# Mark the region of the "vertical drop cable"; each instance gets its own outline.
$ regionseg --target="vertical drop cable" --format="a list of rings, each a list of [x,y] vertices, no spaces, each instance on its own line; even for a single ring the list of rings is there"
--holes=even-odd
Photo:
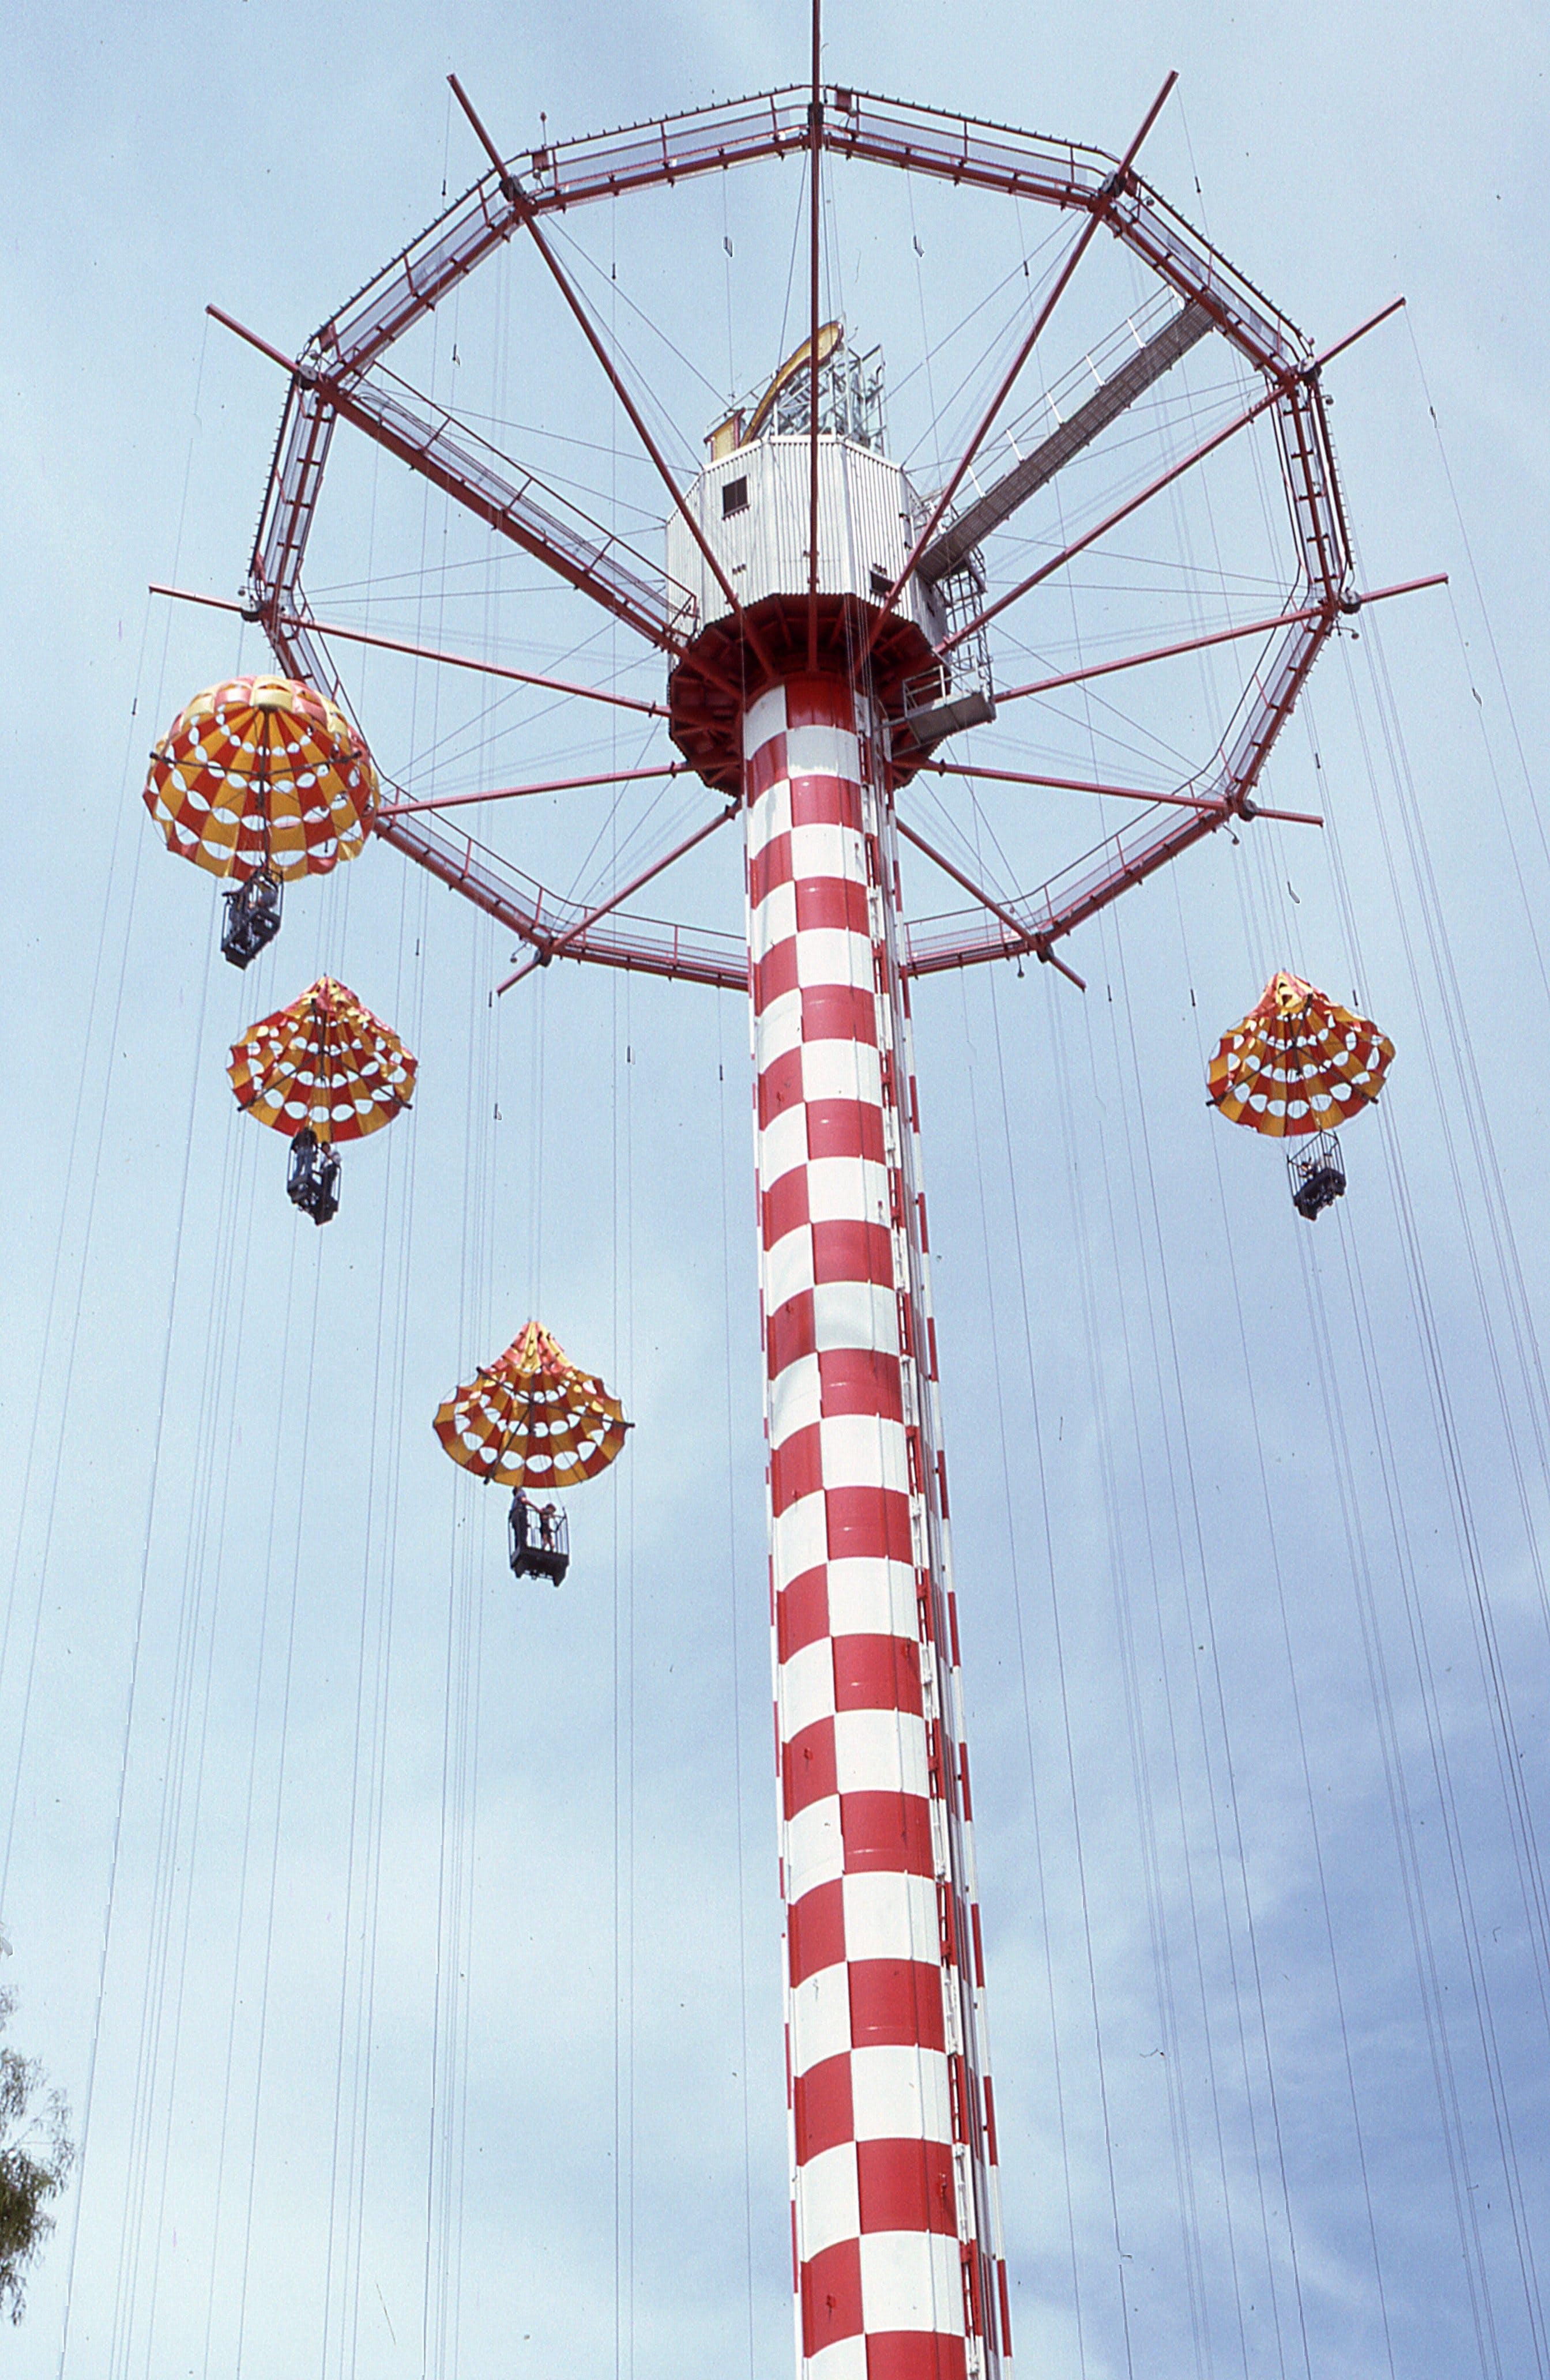
[[[63,2380],[68,2350],[81,2216],[105,1996],[107,1969],[116,1902],[117,1878],[149,1590],[152,1538],[155,1523],[166,1426],[166,1395],[181,1274],[181,1262],[201,1071],[202,1036],[214,953],[207,952],[194,1032],[183,1160],[173,1251],[173,1269],[164,1329],[156,1411],[157,1418],[146,1505],[113,1832],[81,2124],[57,2369]]]
[[[1094,1949],[1080,1819],[1080,1808],[1058,1592],[1052,1547],[1050,1550],[1050,1597],[1052,1630],[1059,1684],[1065,1757],[1080,1892],[1088,1999],[1095,2048],[1100,2112],[1104,2140],[1107,2209],[1114,2252],[1126,2380],[1135,2380],[1129,2304],[1123,2273],[1124,2258]],[[1051,1004],[1049,1014],[1055,1045],[1066,1145],[1068,1185],[1074,1211],[1078,1195],[1071,1156],[1072,1138],[1065,1047],[1057,1004]],[[1019,1238],[1019,1276],[1022,1293],[1025,1350],[1031,1395],[1035,1394],[1035,1366],[1025,1269],[1021,1269]]]
[[[322,1250],[315,1251],[297,1487],[295,1532],[281,1692],[279,1738],[261,1982],[257,2050],[253,2091],[253,2118],[244,2227],[234,2370],[240,2374],[248,2313],[253,2216],[257,2180],[271,1976],[288,1751],[288,1733],[305,1508],[312,1439],[311,1427],[322,1276]]]
[[[966,1070],[980,1197],[982,1248],[1014,1618],[1019,1660],[1035,1869],[1038,1889],[1052,2074],[1061,2158],[1067,2238],[1079,2372],[1086,2375],[1088,2365],[1066,2100],[1055,1985],[1055,1967],[1023,1606],[1007,1437],[994,1269],[991,1257],[973,1043],[969,1026],[967,984],[959,972]],[[1056,1592],[1056,1565],[1037,1396],[1031,1378],[1030,1388],[1039,1494],[1051,1596]],[[1025,1273],[1003,1069],[1002,1088],[1008,1184],[1020,1280]],[[1000,1060],[999,1021],[996,1017],[997,1063]],[[990,996],[995,1015],[995,986]]]

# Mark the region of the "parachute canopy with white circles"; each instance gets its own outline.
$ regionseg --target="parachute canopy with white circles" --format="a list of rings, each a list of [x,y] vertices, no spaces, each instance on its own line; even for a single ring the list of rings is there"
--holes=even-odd
[[[1208,1068],[1208,1097],[1228,1119],[1273,1137],[1293,1138],[1335,1128],[1377,1098],[1395,1048],[1375,1024],[1350,1012],[1302,978],[1278,969],[1251,1014],[1225,1035]]]
[[[308,1129],[321,1144],[355,1140],[379,1130],[410,1103],[418,1063],[397,1037],[345,986],[324,975],[287,1006],[259,1021],[233,1046],[228,1071],[237,1100],[257,1120],[292,1137]]]
[[[303,682],[274,675],[227,680],[199,694],[186,706],[153,754],[143,799],[171,850],[215,875],[244,881],[262,872],[287,882],[323,872],[360,855],[377,810],[379,783],[365,743],[338,706]]]
[[[530,1320],[503,1355],[453,1392],[438,1410],[433,1427],[448,1455],[482,1478],[527,1489],[570,1487],[600,1475],[621,1452],[629,1427],[620,1405],[600,1380],[572,1366],[555,1341],[536,1320]]]

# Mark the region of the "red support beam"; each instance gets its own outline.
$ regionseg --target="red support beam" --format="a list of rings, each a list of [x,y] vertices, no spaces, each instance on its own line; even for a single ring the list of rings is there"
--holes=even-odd
[[[897,832],[928,858],[1014,934],[1018,946],[1054,966],[1084,992],[1086,982],[1049,950],[1046,941],[955,866],[943,854],[897,817],[896,810],[895,822]]]
[[[377,824],[380,836],[457,893],[537,948],[543,948],[572,921],[562,918],[566,905],[465,837],[455,844],[443,841],[418,822],[390,820]],[[618,919],[612,929],[593,936],[591,947],[573,953],[590,963],[746,993],[748,978],[746,942],[706,929],[664,926],[653,921]]]
[[[1235,640],[1263,635],[1323,616],[1330,607],[1327,602],[1304,606],[1228,628],[1207,633],[1129,656],[1093,664],[1019,686],[995,690],[996,708],[1012,700],[1044,695],[1161,661],[1183,656]],[[1366,605],[1447,584],[1447,574],[1441,573],[1351,596],[1345,606],[1354,613]]]
[[[453,417],[441,408],[439,421],[416,411],[405,383],[401,395],[360,379],[348,384],[286,358],[276,349],[213,306],[206,310],[312,391],[326,406],[491,528],[593,600],[657,648],[678,658],[684,649],[669,625],[670,615],[656,586],[622,565],[617,556],[629,551],[620,540],[543,487],[547,507],[535,502],[531,490],[543,484],[531,473],[516,487],[454,431]]]
[[[669,715],[665,706],[604,689],[590,687],[505,665],[333,623],[308,618],[298,622],[323,639],[333,638],[583,699],[604,703],[656,718]],[[254,618],[252,608],[238,602],[153,583],[149,593]]]
[[[563,955],[585,937],[600,920],[691,851],[738,814],[740,804],[735,802],[726,808],[577,921],[495,987],[498,997],[540,966],[546,965],[555,957]]]
[[[1067,791],[1100,797],[1113,797],[1146,804],[1158,803],[1202,810],[1221,808],[1221,796],[1153,791],[967,764],[927,759],[913,765],[916,772],[925,771],[1039,788]]]
[[[941,651],[947,652],[982,629],[995,618],[1062,568],[1265,413],[1282,396],[1282,388],[1276,383],[1218,431],[1155,477],[1132,496],[1065,547],[944,640]]]
[[[1100,797],[1114,797],[1149,804],[1179,807],[1202,812],[1229,813],[1263,817],[1284,822],[1323,826],[1324,820],[1317,815],[1266,808],[1249,803],[1239,812],[1225,795],[1193,795],[1127,788],[965,764],[925,760],[914,764],[912,774],[925,771],[1026,786],[1072,791]]]
[[[511,799],[612,785],[645,780],[671,778],[687,771],[688,763],[680,763],[626,771],[612,771],[599,774],[468,794],[402,802],[384,806],[378,813],[380,819],[391,819]]]
[[[738,593],[694,516],[673,473],[642,417],[590,314],[551,248],[526,197],[507,175],[498,152],[455,75],[448,75],[449,83],[500,175],[506,192],[597,360],[677,510],[726,598],[759,666],[773,677],[775,673],[768,649],[745,615]]]

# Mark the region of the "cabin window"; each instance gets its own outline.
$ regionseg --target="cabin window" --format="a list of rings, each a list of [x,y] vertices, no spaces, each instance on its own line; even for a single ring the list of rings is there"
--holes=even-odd
[[[745,475],[724,481],[721,492],[723,517],[729,517],[749,509],[748,480]]]

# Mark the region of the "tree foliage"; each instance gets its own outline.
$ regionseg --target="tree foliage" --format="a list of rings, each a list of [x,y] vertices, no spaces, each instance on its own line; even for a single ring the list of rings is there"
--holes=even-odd
[[[8,2311],[13,2324],[22,2319],[28,2270],[55,2225],[46,2206],[63,2189],[74,2161],[75,2150],[69,2138],[67,2110],[61,2092],[49,2088],[40,2061],[28,2059],[13,2047],[0,2046],[0,2313]],[[0,2033],[13,2013],[14,1994],[0,1990]]]

